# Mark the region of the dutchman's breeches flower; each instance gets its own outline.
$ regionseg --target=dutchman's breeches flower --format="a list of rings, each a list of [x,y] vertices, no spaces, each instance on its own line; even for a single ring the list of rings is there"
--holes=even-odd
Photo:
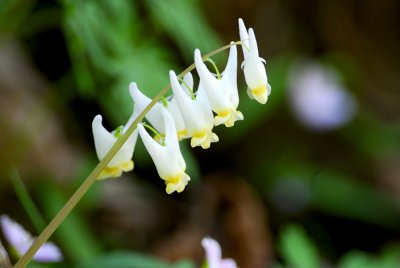
[[[176,75],[174,71],[170,71],[170,80],[175,100],[178,104],[180,110],[186,127],[188,136],[191,137],[191,147],[201,146],[204,149],[210,148],[210,142],[216,142],[219,140],[217,135],[212,132],[214,125],[213,114],[206,98],[205,94],[201,94],[201,87],[199,87],[197,96],[192,96],[185,87],[188,86],[192,92],[193,90],[193,82],[180,85]]]
[[[161,110],[162,117],[164,121],[165,133],[165,138],[162,144],[159,143],[149,135],[142,124],[138,124],[138,130],[142,140],[155,165],[159,175],[166,182],[166,192],[170,194],[175,191],[182,192],[190,179],[190,178],[185,172],[186,168],[186,164],[184,160],[179,147],[179,143],[175,126],[172,117],[166,108],[162,107]]]
[[[262,104],[265,104],[271,91],[271,88],[268,82],[265,66],[265,60],[259,57],[257,42],[255,36],[253,29],[251,28],[247,31],[242,19],[239,19],[239,25],[240,39],[241,39],[244,57],[244,61],[242,65],[246,82],[248,86],[248,94],[250,98],[255,99]]]
[[[173,118],[175,126],[177,130],[179,140],[185,138],[187,133],[183,119],[177,104],[172,95],[170,101],[165,101],[164,104],[158,101],[151,110],[146,114],[146,118],[156,130],[160,133],[164,134],[165,132],[163,119],[160,110],[164,105],[170,113]],[[149,105],[152,100],[142,93],[138,88],[136,83],[132,82],[129,87],[129,91],[132,98],[135,106],[135,110],[133,114],[128,122],[132,122],[145,108],[145,107]]]
[[[137,131],[134,131],[125,143],[108,164],[106,168],[102,172],[97,179],[115,178],[121,176],[122,172],[127,172],[132,170],[134,166],[132,159],[133,153],[137,138]],[[100,161],[101,161],[111,148],[117,140],[124,132],[127,128],[120,127],[111,133],[104,128],[102,124],[102,119],[101,115],[97,115],[94,119],[92,123],[92,128],[94,139],[95,146],[97,155]]]
[[[195,53],[195,61],[196,69],[200,78],[200,80],[206,92],[210,106],[217,115],[215,117],[215,125],[225,124],[225,126],[229,127],[233,126],[236,120],[243,120],[243,114],[239,111],[237,109],[239,103],[239,99],[237,85],[237,52],[236,45],[231,45],[230,52],[226,67],[220,78],[216,77],[208,70],[201,57],[200,51],[196,48]]]

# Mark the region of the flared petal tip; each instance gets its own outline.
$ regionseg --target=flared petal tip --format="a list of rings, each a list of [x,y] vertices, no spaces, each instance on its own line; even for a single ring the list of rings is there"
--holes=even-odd
[[[92,122],[92,128],[97,127],[95,126],[101,125],[102,121],[102,116],[99,114],[95,116]]]
[[[248,88],[247,92],[249,97],[252,99],[254,99],[260,103],[262,104],[266,104],[268,97],[270,93],[270,87],[268,83],[266,86],[261,87],[253,89]]]
[[[167,194],[171,194],[176,191],[176,192],[180,193],[183,192],[183,191],[190,180],[190,176],[189,176],[185,173],[183,173],[179,178],[177,181],[172,181],[170,182],[166,181],[166,190]]]
[[[112,178],[117,178],[121,176],[123,172],[128,172],[134,169],[134,163],[132,160],[128,160],[130,161],[121,164],[117,166],[112,167],[108,167],[104,168],[100,174],[97,178],[97,180],[102,180]]]
[[[135,93],[138,89],[138,87],[136,83],[135,82],[131,82],[129,85],[129,92],[133,100],[135,100]]]

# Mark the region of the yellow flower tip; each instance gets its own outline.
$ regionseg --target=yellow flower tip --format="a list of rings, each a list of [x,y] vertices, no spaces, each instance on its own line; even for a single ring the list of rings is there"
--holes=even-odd
[[[203,146],[203,145],[207,147],[205,148],[209,148],[210,144],[209,140],[207,143],[207,132],[206,130],[202,130],[204,131],[194,133],[192,136],[191,143],[191,147],[195,147],[200,145],[205,149]],[[207,144],[208,142],[208,146]]]
[[[239,111],[233,109],[230,111],[224,111],[220,113],[217,113],[217,116],[215,116],[214,121],[216,126],[221,124],[225,124],[226,127],[230,127],[234,126],[235,121],[239,120],[243,120],[243,114]]]
[[[257,100],[259,103],[264,104],[267,102],[268,98],[268,90],[266,85],[264,85],[259,87],[251,89],[249,87],[248,91],[248,95],[250,96],[250,98]]]
[[[97,180],[101,180],[111,178],[116,178],[121,176],[123,171],[126,172],[133,170],[134,166],[134,164],[132,160],[128,160],[130,161],[121,164],[117,166],[112,167],[108,167],[104,168],[98,177]]]
[[[180,141],[185,138],[187,137],[187,129],[183,129],[183,130],[178,131],[178,140]]]
[[[191,147],[201,146],[203,149],[207,149],[209,148],[211,143],[214,142],[218,142],[219,140],[218,136],[210,130],[207,130],[209,129],[194,133],[191,140]]]
[[[166,190],[167,194],[170,194],[176,191],[179,193],[180,193],[184,190],[190,179],[190,177],[184,172],[174,177],[168,178],[165,180],[166,186]]]

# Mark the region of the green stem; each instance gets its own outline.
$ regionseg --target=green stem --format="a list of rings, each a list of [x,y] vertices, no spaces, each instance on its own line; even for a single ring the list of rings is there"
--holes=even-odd
[[[215,63],[211,58],[208,58],[207,61],[211,63],[213,66],[216,72],[217,78],[219,80],[221,80],[221,75],[218,68]]]
[[[192,100],[195,100],[195,95],[192,88],[191,89],[187,83],[186,83],[184,79],[181,78],[179,79],[180,81],[186,88],[189,92]]]
[[[34,255],[39,249],[49,238],[78,203],[94,183],[99,175],[119,150],[136,128],[138,123],[143,119],[148,111],[167,93],[170,88],[170,83],[160,91],[143,111],[139,115],[127,130],[117,141],[109,151],[85,180],[82,184],[70,198],[64,206],[53,219],[36,239],[28,250],[15,265],[14,268],[25,268]],[[238,40],[237,42],[227,45],[207,54],[202,57],[203,61],[208,58],[218,53],[231,47],[232,45],[241,44]],[[195,68],[195,64],[192,64],[181,73],[178,77],[182,78],[182,77]]]
[[[38,232],[44,228],[45,224],[45,222],[34,202],[29,194],[29,193],[24,184],[17,170],[12,168],[9,172],[9,176],[12,182],[15,191],[25,211],[28,215],[33,224],[37,231]]]

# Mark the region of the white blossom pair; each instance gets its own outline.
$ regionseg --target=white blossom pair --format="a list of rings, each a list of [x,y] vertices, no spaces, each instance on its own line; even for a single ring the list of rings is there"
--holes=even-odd
[[[98,179],[117,177],[121,176],[123,171],[127,172],[133,169],[133,163],[132,158],[137,139],[138,132],[146,148],[155,163],[159,175],[166,183],[166,192],[169,194],[175,191],[182,192],[190,179],[190,177],[185,173],[186,165],[180,150],[177,132],[175,124],[169,111],[160,104],[157,104],[146,116],[150,116],[152,123],[164,132],[166,137],[160,137],[152,138],[144,128],[143,124],[138,124],[137,128],[132,134],[103,171]],[[125,133],[128,128],[149,103],[147,98],[138,89],[136,83],[131,83],[130,88],[130,93],[135,104],[133,113],[125,127],[119,127],[117,130],[110,133],[104,128],[101,122],[101,116],[97,115],[94,119],[92,125],[97,155],[101,161],[106,154],[121,135]]]
[[[2,215],[0,218],[1,227],[5,238],[14,252],[20,257],[25,254],[33,243],[35,238],[30,235],[22,226],[11,219],[7,215]],[[63,256],[58,247],[54,243],[50,242],[45,242],[36,253],[32,259],[39,262],[58,262],[63,260]],[[7,259],[7,254],[3,249],[1,253],[2,257]]]
[[[220,75],[217,69],[217,76],[210,72],[203,61],[200,51],[196,49],[194,53],[195,66],[200,79],[197,93],[193,89],[193,77],[189,72],[180,81],[173,70],[169,74],[173,95],[155,104],[145,116],[152,126],[144,124],[139,124],[137,129],[131,135],[102,172],[99,178],[119,177],[122,173],[132,170],[134,166],[132,158],[138,134],[139,133],[147,149],[155,164],[160,177],[165,180],[167,193],[183,191],[190,178],[185,172],[186,165],[179,148],[179,140],[190,138],[192,147],[200,146],[205,149],[209,148],[211,143],[219,141],[218,137],[213,131],[213,127],[223,124],[227,127],[232,127],[237,120],[243,120],[243,114],[237,110],[239,102],[239,97],[237,85],[237,49],[235,44],[231,43],[229,57],[225,69]],[[239,30],[244,56],[243,68],[249,96],[264,104],[267,100],[271,89],[268,82],[263,59],[258,56],[258,48],[254,33],[251,28],[247,31],[242,20],[239,18]],[[140,113],[153,101],[139,90],[135,82],[131,82],[129,91],[134,103],[134,110],[125,127],[120,127],[111,133],[102,126],[102,117],[99,115],[94,118],[92,126],[96,150],[98,158],[102,160],[121,135],[125,133]],[[158,134],[152,139],[145,129],[146,126]]]

